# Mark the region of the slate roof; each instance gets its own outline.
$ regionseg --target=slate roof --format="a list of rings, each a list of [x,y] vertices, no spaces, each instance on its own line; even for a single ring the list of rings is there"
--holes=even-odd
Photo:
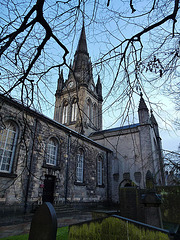
[[[90,137],[96,135],[108,133],[118,131],[130,129],[135,128],[141,125],[138,123],[136,124],[128,125],[120,127],[113,128],[100,131],[94,132],[90,134]]]

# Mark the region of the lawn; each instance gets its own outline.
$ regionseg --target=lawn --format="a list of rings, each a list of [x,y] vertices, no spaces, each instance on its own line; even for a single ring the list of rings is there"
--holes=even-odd
[[[58,228],[57,231],[57,235],[56,240],[67,240],[68,238],[68,227],[61,227],[63,228]],[[28,234],[24,234],[26,235],[20,235],[14,236],[3,238],[0,239],[3,240],[28,240]]]

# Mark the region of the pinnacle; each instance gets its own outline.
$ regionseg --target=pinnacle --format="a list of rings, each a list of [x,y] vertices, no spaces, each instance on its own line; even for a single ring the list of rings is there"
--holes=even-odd
[[[154,116],[152,109],[151,110],[151,119],[150,117],[152,124],[157,125],[158,125],[158,124]]]
[[[141,92],[140,96],[141,96],[139,104],[139,106],[138,110],[140,110],[144,109],[148,110],[147,106],[144,100],[142,92]]]

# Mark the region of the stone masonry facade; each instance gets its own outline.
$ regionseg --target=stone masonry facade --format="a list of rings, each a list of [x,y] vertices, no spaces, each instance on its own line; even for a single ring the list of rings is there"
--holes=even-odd
[[[106,148],[68,128],[29,109],[23,107],[23,106],[16,102],[1,96],[1,129],[3,129],[3,125],[8,121],[14,122],[18,127],[18,135],[14,158],[11,173],[0,172],[0,202],[6,204],[25,204],[28,206],[36,202],[41,204],[43,200],[44,183],[46,176],[50,176],[54,178],[53,195],[53,201],[55,204],[67,202],[75,202],[79,203],[84,202],[106,202],[108,199],[108,181],[107,177],[108,171],[108,163],[111,152],[108,148]],[[47,144],[50,138],[55,138],[58,144],[57,159],[56,167],[46,163],[46,154]],[[80,149],[84,152],[83,172],[83,181],[81,182],[76,181],[77,159],[78,151]],[[102,160],[102,184],[98,186],[97,177],[97,160],[100,156]]]
[[[0,206],[11,204],[12,205],[19,204],[25,212],[30,209],[33,205],[48,201],[54,204],[69,203],[83,204],[98,203],[116,203],[120,201],[119,192],[119,188],[135,186],[139,188],[146,188],[146,175],[149,170],[152,174],[156,185],[164,185],[164,180],[163,159],[162,154],[161,139],[159,134],[158,125],[152,111],[150,114],[141,93],[138,111],[139,121],[137,124],[119,127],[112,129],[102,130],[102,102],[103,102],[101,81],[99,75],[96,85],[93,78],[92,65],[87,46],[84,23],[75,55],[72,66],[70,66],[68,78],[64,79],[63,72],[59,70],[59,76],[55,98],[54,120],[50,119],[43,115],[7,97],[0,95]]]

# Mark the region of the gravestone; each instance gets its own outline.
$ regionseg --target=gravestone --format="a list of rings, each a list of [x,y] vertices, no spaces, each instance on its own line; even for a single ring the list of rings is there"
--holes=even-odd
[[[156,193],[154,183],[154,179],[150,171],[148,171],[146,175],[146,187],[147,189],[145,194],[142,194],[141,199],[142,197],[142,204],[144,204],[145,208],[145,222],[148,224],[153,225],[153,226],[162,228],[162,220],[160,208],[161,200],[161,195]]]
[[[51,203],[47,202],[44,202],[35,213],[32,220],[30,230],[29,236],[29,240],[56,240],[57,224],[57,219],[55,210]]]

